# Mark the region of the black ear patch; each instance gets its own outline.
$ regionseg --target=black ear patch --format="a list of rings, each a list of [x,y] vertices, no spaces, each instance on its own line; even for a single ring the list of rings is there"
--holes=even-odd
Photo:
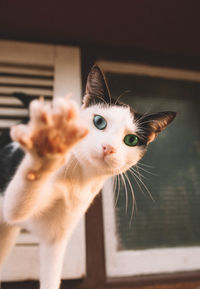
[[[89,74],[87,79],[85,95],[83,101],[83,106],[86,107],[97,104],[102,103],[107,104],[111,104],[112,102],[110,94],[106,80],[104,75],[100,68],[96,65],[94,65],[91,70]]]
[[[171,111],[167,111],[165,112],[161,112],[153,114],[145,115],[140,115],[138,118],[139,125],[143,133],[143,137],[147,140],[147,143],[149,143],[153,141],[159,133],[163,130],[172,122],[176,115],[176,113]]]

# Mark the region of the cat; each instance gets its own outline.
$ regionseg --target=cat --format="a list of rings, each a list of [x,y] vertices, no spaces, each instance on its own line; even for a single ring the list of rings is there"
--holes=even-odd
[[[66,245],[76,224],[86,211],[109,177],[120,174],[136,164],[143,156],[149,143],[153,141],[156,137],[175,117],[176,113],[171,111],[145,115],[139,114],[128,105],[115,100],[111,97],[104,74],[98,66],[94,65],[88,75],[85,93],[81,110],[71,99],[61,98],[55,98],[51,106],[46,104],[41,100],[33,100],[30,105],[30,121],[26,124],[20,124],[11,128],[11,137],[15,144],[5,148],[11,159],[15,154],[15,161],[6,161],[8,168],[6,174],[2,173],[2,179],[4,183],[1,187],[3,194],[0,198],[0,265],[4,261],[10,251],[21,228],[25,228],[36,234],[40,241],[40,289],[58,289],[60,285],[60,278],[64,253]]]

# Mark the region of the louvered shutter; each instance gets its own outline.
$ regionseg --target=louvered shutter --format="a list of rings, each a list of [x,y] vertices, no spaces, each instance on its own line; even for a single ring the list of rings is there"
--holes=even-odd
[[[74,99],[80,104],[81,94],[80,59],[79,48],[59,46],[7,41],[0,41],[0,138],[2,138],[10,126],[16,123],[26,121],[28,117],[28,103],[34,98],[42,96],[48,101],[57,96],[65,96],[68,92],[72,93]],[[38,239],[24,229],[19,236],[16,245],[3,268],[1,276],[1,280],[6,281],[11,281],[31,279],[39,279],[39,246]],[[66,252],[62,277],[66,279],[77,278],[82,278],[85,274],[85,236],[84,221],[83,218],[73,235]]]
[[[43,96],[46,101],[52,100],[53,95],[54,67],[52,66],[47,66],[27,64],[21,64],[0,62],[0,135],[2,138],[0,142],[0,147],[4,146],[8,142],[10,141],[8,131],[9,127],[14,124],[20,122],[26,122],[28,118],[28,107],[31,100]]]

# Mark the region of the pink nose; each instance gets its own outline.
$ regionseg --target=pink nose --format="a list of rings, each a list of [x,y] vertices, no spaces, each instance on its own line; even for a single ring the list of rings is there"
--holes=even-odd
[[[116,152],[116,149],[110,145],[106,144],[107,145],[102,145],[104,157],[105,156],[112,154]]]

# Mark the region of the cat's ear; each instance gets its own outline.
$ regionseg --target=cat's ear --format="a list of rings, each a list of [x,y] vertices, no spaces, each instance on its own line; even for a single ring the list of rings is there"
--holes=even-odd
[[[95,65],[94,65],[89,73],[87,80],[85,94],[83,100],[83,107],[87,107],[93,105],[101,103],[108,104],[110,103],[110,95],[106,80],[104,75],[99,66]]]
[[[168,112],[163,112],[152,114],[147,115],[140,118],[140,124],[147,140],[147,143],[154,141],[154,140],[158,134],[159,133],[163,130],[172,122],[176,115],[176,113],[171,111],[166,111]]]

